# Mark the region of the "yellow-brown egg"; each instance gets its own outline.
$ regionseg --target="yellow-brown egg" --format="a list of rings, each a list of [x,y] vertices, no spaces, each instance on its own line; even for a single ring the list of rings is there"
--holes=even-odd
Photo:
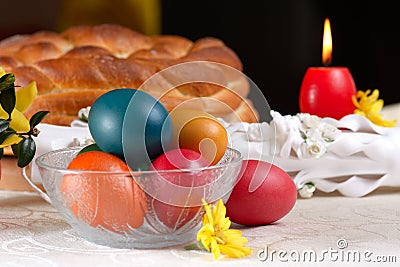
[[[200,153],[213,164],[216,164],[224,155],[228,145],[228,135],[224,126],[215,117],[208,113],[198,110],[182,108],[177,108],[170,112],[170,117],[173,125],[174,131],[173,135],[172,146],[175,147],[190,149]]]

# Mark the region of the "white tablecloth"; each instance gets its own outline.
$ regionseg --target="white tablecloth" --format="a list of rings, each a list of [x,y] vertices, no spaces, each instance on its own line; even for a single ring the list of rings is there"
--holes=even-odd
[[[249,247],[253,248],[253,255],[240,259],[223,258],[214,262],[210,253],[195,251],[186,251],[182,246],[160,249],[139,250],[135,249],[115,249],[96,245],[86,241],[76,234],[53,207],[44,201],[35,193],[8,191],[0,191],[0,267],[24,266],[28,267],[101,266],[107,267],[120,266],[231,266],[279,266],[286,260],[285,266],[302,266],[311,261],[303,258],[307,251],[314,251],[324,266],[335,266],[346,262],[346,266],[365,265],[366,261],[372,261],[366,266],[377,266],[372,262],[385,259],[400,262],[400,189],[382,189],[362,198],[349,198],[334,194],[326,195],[317,195],[310,199],[299,199],[291,212],[276,224],[257,227],[244,227],[237,225],[233,227],[242,229],[243,235],[249,239]],[[331,253],[357,253],[361,259],[351,256],[350,260],[344,257],[326,254],[322,259],[325,250]],[[347,243],[347,248],[339,249],[338,242],[342,245]],[[299,254],[302,259],[300,263],[294,261]],[[261,250],[265,251],[265,247],[269,247],[267,253],[257,253]],[[279,250],[287,253],[278,258]],[[389,266],[398,266],[391,262]]]
[[[293,266],[302,266],[312,264],[316,266],[398,266],[400,259],[400,188],[381,188],[366,196],[359,198],[349,198],[335,193],[329,194],[318,194],[310,199],[299,199],[291,212],[285,217],[275,224],[256,227],[243,227],[235,224],[234,228],[240,228],[249,241],[248,246],[253,249],[253,255],[240,259],[223,258],[214,262],[210,253],[195,251],[187,251],[181,246],[154,250],[117,249],[100,246],[88,242],[78,236],[51,205],[41,199],[35,192],[0,191],[0,267],[65,267],[69,266],[84,267],[94,266],[98,267],[167,266]],[[383,116],[387,119],[399,119],[400,104],[385,106]],[[315,265],[314,259],[320,262]]]

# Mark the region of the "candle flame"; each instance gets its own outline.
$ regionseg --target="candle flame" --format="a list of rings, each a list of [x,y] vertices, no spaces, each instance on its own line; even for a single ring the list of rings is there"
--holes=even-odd
[[[331,64],[332,58],[332,36],[331,31],[330,22],[328,18],[326,18],[324,22],[324,26],[323,43],[322,58],[323,64],[327,66]]]

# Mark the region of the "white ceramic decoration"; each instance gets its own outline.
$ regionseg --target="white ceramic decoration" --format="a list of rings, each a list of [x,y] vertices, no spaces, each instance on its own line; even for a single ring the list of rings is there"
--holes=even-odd
[[[256,159],[268,161],[278,166],[290,174],[300,191],[306,184],[313,184],[316,189],[325,192],[332,192],[336,190],[345,196],[356,197],[363,196],[382,186],[400,187],[400,128],[390,128],[377,126],[364,117],[354,114],[348,115],[339,120],[328,118],[320,118],[316,116],[307,114],[288,115],[282,116],[279,112],[271,111],[272,119],[270,123],[241,123],[225,124],[230,136],[231,146],[241,151],[245,159]],[[252,182],[250,190],[254,190],[262,181]],[[305,196],[311,196],[308,192]]]

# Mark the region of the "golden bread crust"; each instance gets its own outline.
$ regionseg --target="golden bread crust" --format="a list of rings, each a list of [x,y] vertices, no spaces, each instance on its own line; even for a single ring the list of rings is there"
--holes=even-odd
[[[0,65],[8,72],[14,72],[17,86],[25,86],[35,80],[38,87],[38,96],[25,114],[29,117],[39,110],[49,110],[50,114],[43,122],[59,125],[69,125],[77,116],[79,109],[91,105],[97,97],[113,88],[139,88],[153,75],[172,66],[184,63],[198,61],[208,61],[222,64],[238,71],[242,71],[242,63],[236,53],[217,38],[206,37],[193,42],[185,37],[168,35],[147,36],[122,26],[109,24],[92,26],[76,26],[59,33],[43,31],[28,35],[16,35],[0,41]],[[257,122],[258,115],[251,103],[247,99],[249,88],[247,80],[221,68],[211,67],[198,75],[206,82],[211,76],[216,85],[199,82],[174,86],[185,80],[185,75],[164,73],[159,82],[172,88],[167,92],[160,90],[156,87],[145,87],[142,89],[157,98],[170,110],[188,100],[195,107],[230,120],[234,118],[249,122]],[[231,112],[239,114],[239,116],[232,116]]]

